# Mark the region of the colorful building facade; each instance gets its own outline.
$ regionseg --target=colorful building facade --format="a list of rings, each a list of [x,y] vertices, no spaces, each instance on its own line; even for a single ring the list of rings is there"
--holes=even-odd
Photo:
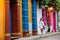
[[[38,33],[38,24],[37,26],[38,22],[37,24],[38,16],[37,17],[38,13],[40,12],[37,12],[38,8],[37,10],[37,1],[35,0],[4,0],[0,1],[0,20],[1,18],[0,23],[0,28],[1,26],[0,31],[1,32],[0,35],[1,35],[0,38],[2,40],[11,40],[12,37],[18,38],[23,37],[27,37],[35,35],[39,34]],[[53,26],[53,31],[56,32],[56,21],[55,10],[53,11],[55,12],[50,12],[50,10],[48,14],[49,18],[50,19],[47,19],[47,13],[45,8],[41,8],[41,12],[40,10],[41,14],[42,15],[39,14],[40,16],[38,17],[42,16],[41,17],[43,18],[45,26],[46,24],[46,20],[49,20],[48,23],[49,21],[49,24],[47,24]],[[1,4],[2,4],[2,5],[1,6]],[[41,18],[39,18],[39,19],[40,19]],[[54,25],[54,24],[55,24],[55,25]]]

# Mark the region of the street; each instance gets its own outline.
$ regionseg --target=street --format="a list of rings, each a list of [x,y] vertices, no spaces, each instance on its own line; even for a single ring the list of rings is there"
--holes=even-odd
[[[60,32],[55,32],[57,33],[51,33],[39,35],[35,36],[27,37],[16,39],[13,40],[60,40]]]
[[[60,35],[56,35],[54,36],[47,37],[45,38],[41,38],[37,40],[60,40]]]

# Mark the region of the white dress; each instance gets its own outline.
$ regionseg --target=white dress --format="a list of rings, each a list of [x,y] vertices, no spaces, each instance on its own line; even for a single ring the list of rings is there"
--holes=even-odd
[[[43,20],[42,22],[41,20],[39,23],[39,28],[43,28],[44,24]]]

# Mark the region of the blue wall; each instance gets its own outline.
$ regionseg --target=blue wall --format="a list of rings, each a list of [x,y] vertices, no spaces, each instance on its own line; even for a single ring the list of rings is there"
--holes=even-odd
[[[10,6],[10,34],[12,34],[12,8]]]

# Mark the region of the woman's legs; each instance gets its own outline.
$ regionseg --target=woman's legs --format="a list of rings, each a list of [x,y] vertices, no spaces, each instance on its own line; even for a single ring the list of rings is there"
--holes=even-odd
[[[39,29],[41,30],[41,33],[43,33],[43,28]]]
[[[41,37],[43,40],[43,28],[39,29],[41,30]]]

